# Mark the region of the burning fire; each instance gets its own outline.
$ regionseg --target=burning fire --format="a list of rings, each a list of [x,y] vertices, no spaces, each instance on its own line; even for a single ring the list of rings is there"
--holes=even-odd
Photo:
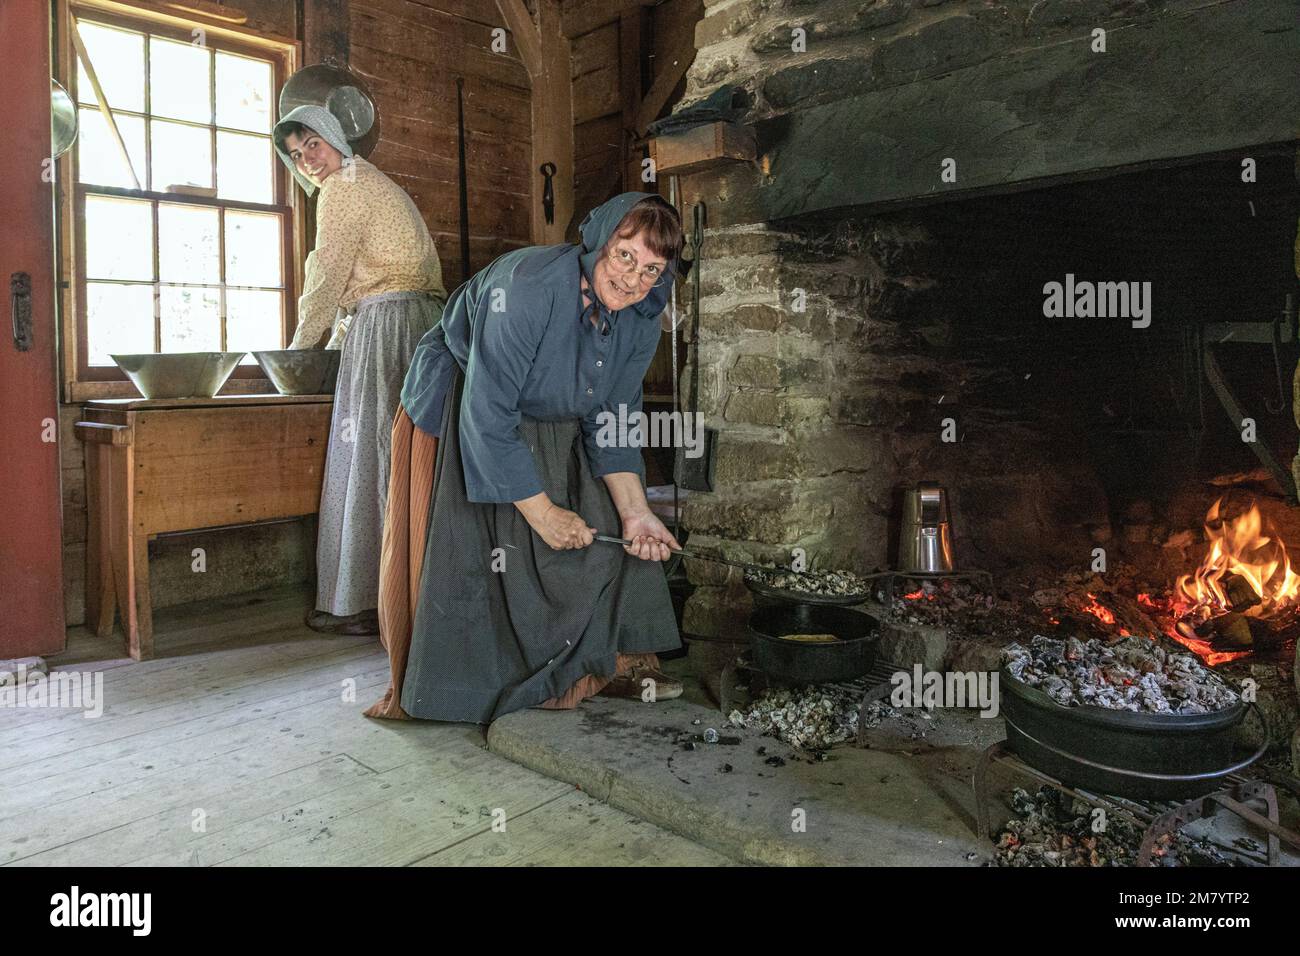
[[[1117,622],[1114,614],[1110,609],[1101,604],[1095,595],[1090,592],[1086,594],[1090,603],[1081,607],[1081,611],[1091,614],[1105,624],[1113,625]],[[1127,628],[1120,627],[1119,635],[1124,637],[1131,636]]]
[[[1115,618],[1112,611],[1099,603],[1095,595],[1091,593],[1087,593],[1090,603],[1082,608],[1083,611],[1094,615],[1104,623],[1109,624],[1115,624]]]
[[[1192,574],[1178,577],[1176,592],[1185,613],[1194,609],[1202,609],[1214,614],[1235,609],[1243,601],[1228,594],[1228,587],[1233,574],[1246,583],[1259,601],[1252,607],[1239,609],[1248,616],[1263,617],[1296,602],[1300,592],[1300,576],[1292,570],[1284,543],[1265,524],[1257,505],[1253,501],[1249,508],[1234,518],[1228,518],[1223,507],[1224,499],[1220,498],[1210,508],[1204,521],[1210,547],[1199,568]]]

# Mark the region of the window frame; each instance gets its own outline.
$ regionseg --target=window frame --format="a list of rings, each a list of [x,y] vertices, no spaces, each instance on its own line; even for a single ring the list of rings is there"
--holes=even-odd
[[[281,218],[282,321],[281,340],[286,347],[296,327],[296,303],[301,290],[301,267],[305,257],[306,204],[293,185],[287,169],[273,157],[273,203],[266,204],[139,189],[80,184],[75,145],[58,162],[59,189],[60,289],[64,401],[73,402],[112,397],[138,397],[134,386],[118,367],[88,365],[85,233],[84,209],[87,196],[120,197],[150,202],[154,224],[154,258],[158,253],[158,204],[192,205],[216,209],[223,228],[226,209],[273,213]],[[76,83],[78,62],[70,31],[72,17],[190,43],[195,28],[206,31],[205,45],[212,49],[255,58],[272,64],[274,99],[295,68],[299,53],[298,43],[194,17],[163,14],[115,0],[61,0],[59,7],[59,80],[80,108]],[[259,366],[254,364],[238,366],[223,391],[234,393],[262,392],[271,390]],[[221,271],[224,276],[224,227],[219,233]],[[218,286],[224,315],[225,284]],[[203,128],[221,130],[215,118]],[[146,100],[146,141],[148,149],[148,104]],[[157,280],[154,293],[168,284]]]

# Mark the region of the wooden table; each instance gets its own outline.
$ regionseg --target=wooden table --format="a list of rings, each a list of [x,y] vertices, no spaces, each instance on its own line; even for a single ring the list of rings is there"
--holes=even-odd
[[[86,622],[101,638],[111,636],[115,610],[120,609],[131,658],[142,661],[153,656],[152,621],[148,566],[148,540],[158,534],[246,524],[313,514],[318,510],[334,396],[239,395],[184,399],[117,399],[86,402],[74,432],[86,445],[88,533],[87,543]]]

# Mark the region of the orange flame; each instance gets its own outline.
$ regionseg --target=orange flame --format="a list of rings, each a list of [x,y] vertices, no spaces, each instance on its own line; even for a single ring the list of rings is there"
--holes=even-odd
[[[1229,662],[1249,655],[1251,651],[1215,651],[1209,642],[1186,636],[1171,628],[1166,633],[1176,641],[1194,653],[1208,666],[1213,667],[1219,664]]]
[[[1089,613],[1095,616],[1105,624],[1115,624],[1115,618],[1113,612],[1099,603],[1096,597],[1091,592],[1086,595],[1091,600],[1089,604],[1081,608],[1082,611]]]
[[[1175,593],[1191,608],[1204,608],[1212,613],[1229,610],[1232,606],[1223,587],[1223,579],[1230,574],[1238,575],[1247,582],[1261,602],[1243,613],[1261,618],[1295,602],[1300,594],[1300,576],[1292,570],[1284,543],[1265,523],[1257,505],[1253,501],[1249,508],[1234,518],[1226,518],[1221,497],[1210,507],[1205,520],[1205,530],[1211,546],[1196,573],[1178,577]]]

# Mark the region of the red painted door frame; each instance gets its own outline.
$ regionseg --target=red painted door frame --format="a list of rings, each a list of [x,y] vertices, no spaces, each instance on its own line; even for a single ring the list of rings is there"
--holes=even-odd
[[[0,281],[11,293],[0,324],[0,659],[57,653],[65,644],[63,590],[55,291],[53,198],[50,105],[50,0],[3,0],[0,4],[0,61],[5,64],[6,121],[4,171],[0,178]],[[22,272],[29,277],[30,326],[29,347],[21,350],[15,335],[15,303],[11,278]]]

